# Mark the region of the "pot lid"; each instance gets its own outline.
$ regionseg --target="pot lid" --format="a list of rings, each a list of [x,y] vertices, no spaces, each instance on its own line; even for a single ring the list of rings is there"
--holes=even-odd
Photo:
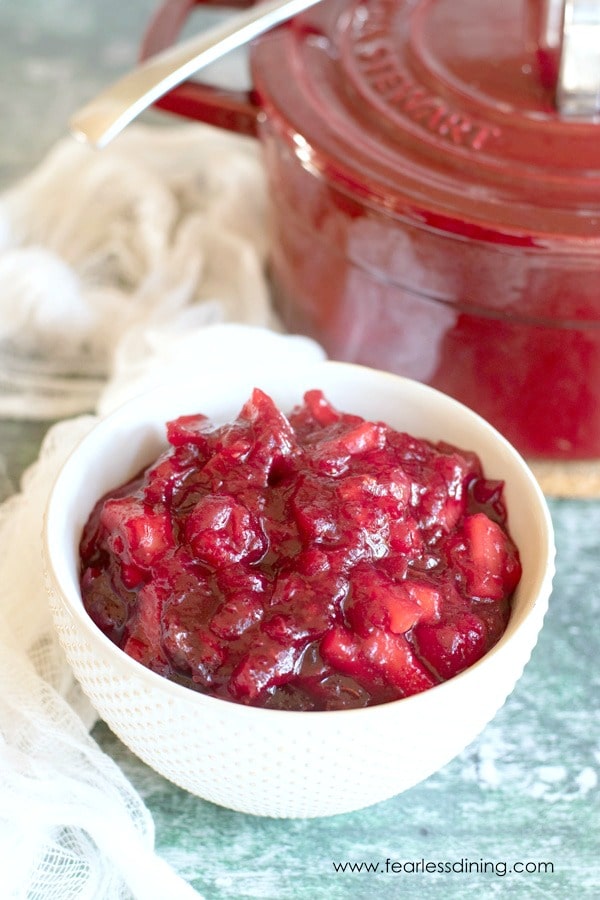
[[[281,131],[303,165],[369,205],[463,235],[522,245],[556,244],[558,250],[568,236],[585,245],[600,243],[600,116],[569,118],[557,112],[553,54],[540,38],[540,0],[326,0],[284,27],[267,34],[252,46],[253,80],[268,121]]]

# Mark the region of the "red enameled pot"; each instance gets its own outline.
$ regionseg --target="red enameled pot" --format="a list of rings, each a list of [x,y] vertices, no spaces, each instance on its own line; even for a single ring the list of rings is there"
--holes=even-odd
[[[252,43],[250,56],[253,90],[235,95],[190,82],[165,97],[159,105],[174,112],[259,137],[264,149],[273,215],[271,270],[275,300],[287,329],[315,337],[333,358],[356,361],[416,378],[454,396],[484,416],[528,457],[556,459],[600,459],[600,121],[563,119],[555,108],[552,59],[537,39],[540,2],[523,0],[325,0],[321,4]],[[146,56],[174,41],[195,0],[166,0],[151,23],[141,52]]]

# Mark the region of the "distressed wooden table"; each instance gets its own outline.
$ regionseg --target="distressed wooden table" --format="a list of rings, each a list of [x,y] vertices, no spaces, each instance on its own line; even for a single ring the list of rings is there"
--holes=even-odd
[[[600,502],[549,500],[557,537],[558,569],[546,623],[532,660],[505,706],[477,740],[444,769],[404,795],[360,812],[321,820],[287,821],[257,819],[215,806],[180,791],[141,763],[100,722],[92,733],[103,749],[118,762],[152,811],[157,827],[157,851],[206,898],[291,900],[383,898],[552,897],[600,897],[598,772],[600,768],[599,690],[600,620]],[[38,163],[64,131],[70,112],[135,61],[140,36],[155,2],[147,0],[0,0],[0,191],[6,188]],[[0,486],[4,495],[15,489],[22,469],[36,457],[47,422],[0,420],[0,452],[6,467]]]

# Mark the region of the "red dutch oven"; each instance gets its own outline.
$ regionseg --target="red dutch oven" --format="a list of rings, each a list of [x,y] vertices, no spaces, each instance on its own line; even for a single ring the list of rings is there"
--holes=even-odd
[[[564,119],[556,112],[554,58],[538,41],[540,3],[523,0],[328,0],[253,42],[250,54],[253,90],[232,94],[189,81],[161,100],[164,109],[259,137],[264,149],[273,215],[271,274],[275,303],[288,330],[314,336],[332,357],[392,370],[435,386],[481,413],[529,458],[600,459],[600,123],[592,119]],[[167,0],[151,23],[142,48],[146,56],[172,43],[195,2],[191,0]]]

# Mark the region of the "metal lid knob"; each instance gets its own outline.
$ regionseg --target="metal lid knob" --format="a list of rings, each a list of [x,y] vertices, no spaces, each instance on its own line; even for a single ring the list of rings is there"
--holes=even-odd
[[[556,100],[558,111],[565,116],[592,119],[600,116],[600,0],[549,0],[547,12],[547,21],[550,26],[559,19],[562,7],[562,30],[560,46],[560,59],[556,92]]]

